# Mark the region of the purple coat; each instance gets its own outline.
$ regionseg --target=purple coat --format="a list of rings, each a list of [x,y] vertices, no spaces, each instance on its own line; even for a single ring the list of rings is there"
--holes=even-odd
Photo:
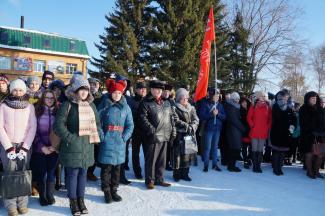
[[[33,151],[38,153],[42,153],[42,150],[41,150],[43,146],[51,146],[51,144],[49,138],[50,133],[53,126],[53,125],[55,118],[52,110],[45,106],[45,108],[44,112],[37,120],[37,129],[35,138],[33,144]]]

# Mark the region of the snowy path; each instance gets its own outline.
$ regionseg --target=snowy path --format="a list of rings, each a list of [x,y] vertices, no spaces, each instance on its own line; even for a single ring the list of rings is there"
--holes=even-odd
[[[146,215],[150,216],[161,215],[179,216],[184,215],[188,216],[192,215],[213,216],[217,215],[224,216],[283,216],[296,215],[320,216],[325,215],[324,205],[325,203],[325,179],[310,180],[306,177],[300,166],[285,167],[284,170],[285,175],[280,177],[273,176],[270,165],[263,165],[263,174],[256,174],[249,170],[244,170],[240,173],[229,173],[224,166],[222,172],[210,171],[207,173],[202,173],[202,163],[197,167],[192,167],[190,175],[193,180],[191,183],[182,181],[175,183],[172,179],[172,172],[166,172],[166,180],[173,183],[172,187],[168,188],[156,187],[155,190],[149,191],[146,189],[143,181],[133,180],[133,171],[127,171],[127,174],[133,182],[131,186],[120,186],[119,192],[123,199],[120,203],[105,204],[103,194],[100,190],[99,185],[99,181],[95,183],[88,183],[86,190],[86,203],[91,215],[101,216],[106,215],[141,216]],[[56,194],[56,205],[49,207],[41,207],[38,203],[38,199],[34,197],[30,198],[30,211],[27,215],[33,216],[44,215],[48,216],[61,215],[69,215],[68,201],[65,190]],[[6,215],[6,212],[1,205],[0,215]]]

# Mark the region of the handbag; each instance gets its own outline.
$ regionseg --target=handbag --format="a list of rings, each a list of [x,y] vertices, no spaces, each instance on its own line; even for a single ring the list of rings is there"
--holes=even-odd
[[[32,174],[31,170],[26,170],[25,160],[21,160],[21,163],[23,163],[23,167],[22,170],[10,171],[5,171],[0,173],[0,194],[2,198],[6,199],[10,199],[15,197],[24,196],[30,196],[32,193]],[[10,167],[11,160],[9,160],[9,164],[8,164]]]
[[[315,142],[312,147],[312,151],[314,155],[320,155],[325,154],[325,143],[323,142],[318,142],[316,139]]]
[[[194,137],[195,136],[184,136],[184,150],[183,154],[193,154],[198,152],[198,148],[197,143]]]
[[[55,132],[53,128],[52,128],[50,133],[49,138],[51,145],[55,150],[57,152],[59,152],[60,145],[61,139]],[[65,118],[66,120],[69,113],[71,107],[70,102],[68,105],[68,109],[65,115]]]

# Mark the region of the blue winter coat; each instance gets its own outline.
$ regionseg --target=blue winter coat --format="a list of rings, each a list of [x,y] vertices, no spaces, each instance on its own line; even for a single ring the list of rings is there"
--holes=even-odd
[[[108,96],[107,103],[104,109],[100,110],[100,114],[99,112],[102,127],[104,134],[104,141],[100,143],[99,149],[98,162],[101,164],[119,165],[125,162],[125,157],[126,141],[131,137],[134,127],[131,109],[126,102],[124,95],[119,102],[115,103]],[[122,126],[124,131],[109,131],[107,126]]]
[[[199,119],[206,122],[205,130],[208,131],[217,131],[217,130],[221,131],[223,122],[224,121],[226,120],[226,114],[222,104],[221,103],[217,103],[217,108],[219,112],[216,118],[216,123],[214,123],[214,116],[212,112],[213,108],[215,105],[215,103],[210,100],[206,100],[202,102],[202,103],[199,110]]]

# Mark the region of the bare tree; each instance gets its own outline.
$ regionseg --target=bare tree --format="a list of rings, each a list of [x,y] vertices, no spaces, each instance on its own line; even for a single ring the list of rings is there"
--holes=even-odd
[[[301,9],[297,8],[290,4],[289,0],[234,0],[231,2],[227,1],[231,11],[235,11],[238,10],[243,16],[245,28],[249,31],[249,41],[251,44],[249,52],[250,72],[251,79],[255,81],[256,85],[258,74],[262,71],[267,71],[274,72],[274,67],[278,67],[281,60],[290,47],[295,43],[293,39],[298,39],[295,35],[296,29],[296,22],[301,13]],[[254,89],[255,85],[250,88]]]
[[[322,87],[324,86],[325,80],[325,45],[321,45],[323,46],[320,46],[311,50],[311,63],[316,75],[317,83],[318,93],[321,93]]]

